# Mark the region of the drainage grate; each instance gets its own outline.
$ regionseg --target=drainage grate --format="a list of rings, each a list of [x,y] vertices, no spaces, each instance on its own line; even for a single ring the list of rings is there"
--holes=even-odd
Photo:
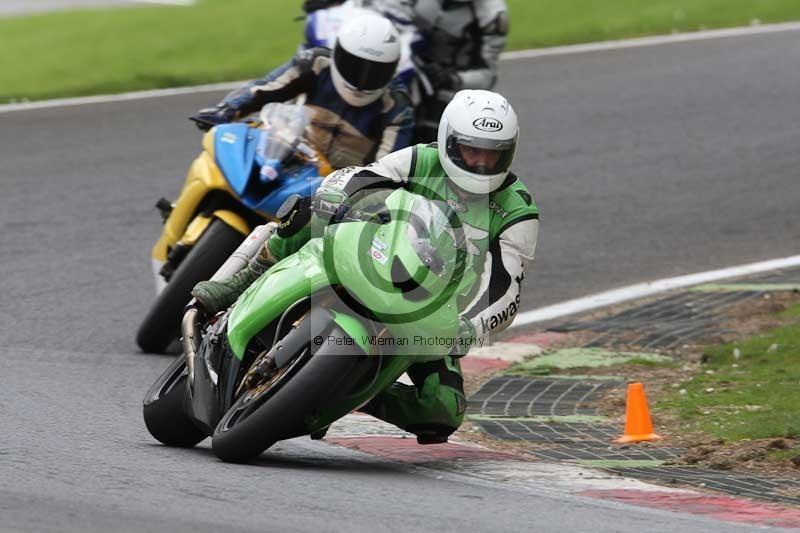
[[[621,386],[624,380],[594,378],[502,376],[492,379],[467,401],[471,421],[492,437],[507,441],[526,441],[541,447],[527,452],[539,458],[558,462],[571,461],[606,469],[619,475],[667,483],[678,483],[711,489],[725,493],[800,505],[800,480],[744,475],[692,467],[658,466],[661,462],[679,458],[684,451],[677,448],[663,448],[651,443],[641,443],[634,446],[619,446],[611,444],[621,430],[602,424],[603,418],[590,419],[598,413],[593,403],[601,391]],[[727,332],[720,324],[722,315],[728,307],[758,296],[760,292],[752,289],[752,282],[781,284],[800,283],[800,268],[762,276],[731,291],[710,292],[690,291],[675,294],[657,301],[631,308],[602,319],[571,322],[550,329],[554,331],[594,331],[600,335],[583,347],[635,346],[648,348],[667,348]]]
[[[668,348],[705,337],[730,332],[720,326],[722,312],[728,307],[759,295],[758,291],[738,291],[705,293],[693,292],[682,292],[657,301],[631,308],[605,318],[567,323],[550,329],[554,331],[563,332],[587,330],[604,334],[584,346],[586,347],[604,347],[628,345],[649,348]]]
[[[577,422],[545,421],[526,419],[495,418],[469,418],[472,422],[480,427],[482,431],[497,439],[507,441],[522,441],[546,445],[565,445],[557,447],[531,451],[534,456],[560,461],[662,461],[676,458],[681,455],[681,449],[659,448],[645,444],[635,446],[617,446],[610,444],[620,433],[619,428],[609,426]]]
[[[782,283],[787,284],[800,283],[800,269],[792,269],[788,270],[782,270],[771,272],[761,276],[756,277],[747,281],[751,282],[764,283]],[[741,283],[747,283],[746,281]]]
[[[620,475],[667,483],[679,483],[716,490],[727,494],[744,496],[791,504],[800,504],[800,480],[782,479],[729,473],[692,467],[657,466],[661,462],[677,458],[682,454],[678,448],[661,448],[649,443],[632,446],[615,446],[610,443],[618,435],[619,429],[588,419],[597,413],[592,403],[599,391],[621,385],[623,381],[594,379],[542,378],[511,376],[501,376],[491,380],[468,400],[468,411],[471,415],[470,420],[492,437],[507,441],[526,441],[543,448],[528,451],[537,458],[559,462],[569,461],[607,469]],[[541,419],[542,415],[554,419]]]
[[[520,417],[586,415],[596,415],[596,409],[591,403],[600,391],[616,387],[622,384],[622,380],[567,379],[553,378],[537,378],[510,376],[500,376],[489,381],[477,392],[469,398],[467,413],[491,416]]]
[[[661,462],[681,457],[682,450],[674,448],[661,448],[651,447],[623,448],[615,446],[609,446],[607,442],[602,444],[579,446],[565,446],[556,448],[537,450],[530,452],[539,458],[560,461],[600,462],[605,461],[654,461]]]
[[[607,469],[624,476],[670,483],[680,483],[698,487],[703,487],[734,495],[739,495],[793,504],[800,504],[800,481],[796,480],[726,473],[713,470],[689,467],[646,467],[642,468],[628,467],[617,467]]]
[[[475,423],[479,425],[481,429],[490,435],[501,440],[522,441],[550,444],[560,443],[571,444],[582,442],[605,446],[619,435],[619,430],[612,427],[583,423],[546,422],[533,420],[493,418],[491,419],[470,419]]]

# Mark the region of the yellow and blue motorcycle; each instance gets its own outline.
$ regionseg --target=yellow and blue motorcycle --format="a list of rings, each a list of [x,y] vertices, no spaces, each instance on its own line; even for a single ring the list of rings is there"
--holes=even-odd
[[[202,141],[203,150],[190,166],[182,191],[174,204],[162,198],[157,205],[164,219],[163,231],[152,250],[152,264],[156,282],[157,297],[140,326],[136,336],[137,343],[144,352],[163,352],[178,336],[183,308],[191,297],[190,292],[195,284],[210,277],[255,227],[273,220],[281,204],[292,195],[310,196],[332,168],[325,157],[303,136],[310,119],[302,106],[276,103],[263,107],[257,122],[219,125],[207,132]]]

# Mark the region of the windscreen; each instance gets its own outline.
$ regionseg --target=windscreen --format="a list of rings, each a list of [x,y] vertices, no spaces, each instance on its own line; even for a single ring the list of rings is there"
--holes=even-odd
[[[281,161],[294,150],[304,134],[304,130],[310,121],[309,112],[301,105],[295,105],[279,103],[271,103],[264,106],[261,111],[260,116],[262,127],[266,132],[262,137],[258,147],[258,154],[267,161]]]

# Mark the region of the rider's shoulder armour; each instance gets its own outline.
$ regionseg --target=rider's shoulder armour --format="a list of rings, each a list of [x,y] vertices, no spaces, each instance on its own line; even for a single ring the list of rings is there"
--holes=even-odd
[[[317,74],[324,68],[329,67],[331,54],[329,49],[322,47],[315,47],[298,51],[293,60],[294,65],[302,73],[313,72]]]
[[[493,233],[499,234],[511,226],[521,221],[539,218],[539,210],[534,198],[526,186],[514,173],[510,172],[506,180],[499,189],[493,192],[490,196],[489,208],[497,214],[496,221],[496,229]]]
[[[410,169],[410,177],[427,177],[431,176],[438,177],[443,177],[446,175],[440,164],[438,153],[438,149],[435,142],[430,144],[419,144],[413,147],[412,158]]]

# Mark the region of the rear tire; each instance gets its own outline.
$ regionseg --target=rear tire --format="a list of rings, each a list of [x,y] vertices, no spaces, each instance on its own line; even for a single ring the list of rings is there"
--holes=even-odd
[[[236,249],[245,237],[220,220],[214,219],[180,264],[163,290],[158,296],[140,326],[135,340],[144,353],[162,353],[179,336],[180,324],[184,308],[191,298],[191,291],[197,283],[209,279],[223,263]]]
[[[193,447],[208,436],[196,426],[188,416],[185,409],[187,375],[185,357],[181,355],[167,368],[150,388],[147,393],[144,400],[143,411],[144,420],[148,430],[152,436],[165,445],[177,447]]]
[[[357,345],[339,346],[330,343],[311,354],[300,355],[288,368],[286,379],[281,380],[248,401],[247,394],[243,394],[224,415],[215,429],[212,441],[213,452],[223,461],[240,463],[249,461],[278,441],[302,435],[307,433],[305,419],[317,406],[326,404],[349,391],[349,387],[373,367]],[[335,324],[328,334],[337,337],[348,337],[344,331]],[[248,404],[256,404],[251,409]]]

